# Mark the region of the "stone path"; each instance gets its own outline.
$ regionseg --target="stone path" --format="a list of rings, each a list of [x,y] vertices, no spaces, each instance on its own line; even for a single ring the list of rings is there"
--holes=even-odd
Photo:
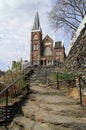
[[[80,106],[77,102],[77,101],[68,97],[66,93],[65,89],[56,90],[52,89],[48,88],[50,87],[44,87],[34,86],[30,89],[32,89],[33,93],[29,96],[27,101],[26,102],[22,107],[22,109],[23,115],[16,117],[15,118],[11,124],[9,130],[86,130],[86,109],[81,107]]]

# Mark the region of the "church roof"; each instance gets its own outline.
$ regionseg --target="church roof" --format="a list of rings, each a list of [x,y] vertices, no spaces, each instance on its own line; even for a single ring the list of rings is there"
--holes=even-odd
[[[43,41],[50,42],[50,41],[53,42],[53,39],[47,34],[43,40]]]
[[[40,24],[38,12],[37,10],[35,16],[33,26],[32,30],[38,30],[42,28],[40,28]]]
[[[55,49],[62,49],[63,48],[62,43],[61,41],[56,41],[55,44]]]

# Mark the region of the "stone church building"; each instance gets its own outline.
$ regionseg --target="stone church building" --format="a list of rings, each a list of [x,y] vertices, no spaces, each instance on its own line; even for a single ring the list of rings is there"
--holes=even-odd
[[[62,65],[64,62],[66,57],[65,52],[65,48],[62,42],[60,41],[56,41],[51,38],[48,34],[44,37],[46,38],[42,38],[42,29],[40,25],[39,17],[38,12],[36,12],[33,25],[31,33],[31,47],[30,60],[33,65],[41,65],[45,66],[52,65],[58,65],[58,64]]]

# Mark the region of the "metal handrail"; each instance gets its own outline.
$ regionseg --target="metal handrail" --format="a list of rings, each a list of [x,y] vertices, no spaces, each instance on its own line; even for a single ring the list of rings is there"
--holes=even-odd
[[[85,80],[80,76],[81,81],[86,85],[86,80]]]
[[[82,98],[83,100],[82,95],[83,97],[82,93],[82,89],[84,89],[81,84],[81,82],[85,83],[83,84],[86,85],[86,80],[83,79],[81,75],[79,77],[79,82],[80,94],[80,105],[83,106],[83,103]]]
[[[29,74],[30,77],[31,73],[32,75],[33,69],[31,69],[29,70],[17,79],[14,81],[0,92],[0,96],[5,93],[6,93],[6,105],[5,103],[6,109],[6,113],[5,124],[6,122],[5,126],[7,127],[8,115],[8,89],[10,88],[21,79],[27,75]]]
[[[31,71],[29,71],[27,72],[14,81],[9,85],[0,92],[0,96],[1,95],[8,89],[16,83],[26,75]]]

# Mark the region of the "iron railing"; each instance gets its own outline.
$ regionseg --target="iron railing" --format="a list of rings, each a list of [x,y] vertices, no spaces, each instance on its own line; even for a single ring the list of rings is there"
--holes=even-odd
[[[54,72],[51,72],[48,78],[49,82],[48,80],[50,86],[53,85],[55,85],[58,90],[61,86],[62,85],[63,87],[64,83],[64,82],[68,84],[69,87],[69,84],[72,84],[72,86],[75,86],[75,77],[72,73],[68,73],[56,71],[52,71]]]
[[[8,121],[9,115],[8,116],[9,112],[8,108],[9,110],[9,104],[8,106],[9,100],[8,102],[9,93],[9,89],[13,86],[19,81],[23,78],[25,78],[31,75],[33,71],[33,69],[29,69],[28,71],[23,74],[21,75],[23,76],[21,76],[10,84],[6,87],[0,92],[0,96],[2,96],[4,93],[5,98],[5,102],[4,109],[6,109],[2,111],[5,111],[4,117],[5,115],[4,120],[3,122],[5,123],[6,130],[7,128]],[[27,90],[29,90],[28,88]],[[2,119],[1,118],[1,120],[2,120]]]
[[[84,79],[83,78],[80,74],[79,79],[79,86],[80,98],[80,105],[83,106],[84,106],[83,101],[83,90],[85,90],[86,88],[86,80]]]

